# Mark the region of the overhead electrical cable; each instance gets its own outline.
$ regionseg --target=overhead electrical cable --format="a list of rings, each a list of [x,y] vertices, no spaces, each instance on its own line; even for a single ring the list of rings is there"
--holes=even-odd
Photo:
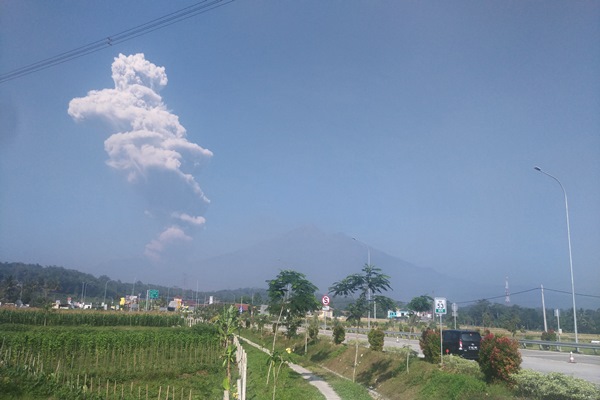
[[[483,298],[474,300],[455,302],[458,304],[472,303],[477,302],[483,300],[491,300],[505,297],[505,294],[502,295],[493,297]],[[536,287],[531,289],[521,291],[513,293],[511,293],[511,296],[525,293],[541,289]]]
[[[476,300],[460,301],[455,303],[459,304],[473,303],[486,300],[494,300],[500,298],[505,297],[505,295],[501,295],[497,296],[477,299]],[[511,293],[511,296],[525,293],[542,289],[539,287],[529,289],[513,293]],[[544,288],[544,290],[549,291],[567,294],[571,294],[571,292],[567,291],[560,290],[547,288]],[[576,296],[589,297],[596,298],[600,298],[600,296],[596,295],[586,294],[575,293]]]
[[[27,75],[70,61],[115,45],[138,37],[166,27],[231,3],[236,0],[203,0],[203,1],[126,30],[62,53],[57,55],[2,74],[0,74],[0,84]]]
[[[552,289],[544,287],[545,292],[546,291],[550,291],[560,293],[569,294],[570,296],[571,292],[570,291],[566,291],[554,289]],[[575,293],[576,296],[586,297],[599,298],[600,298],[600,296],[598,295],[585,294]]]

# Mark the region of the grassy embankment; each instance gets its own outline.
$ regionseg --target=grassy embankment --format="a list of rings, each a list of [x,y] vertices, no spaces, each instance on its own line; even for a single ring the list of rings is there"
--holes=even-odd
[[[355,382],[352,382],[355,348],[353,340],[348,344],[336,345],[328,338],[322,337],[317,341],[308,344],[306,355],[304,351],[305,347],[304,338],[288,339],[278,335],[276,348],[282,351],[287,347],[294,350],[289,356],[290,361],[304,366],[325,379],[343,399],[361,400],[370,398],[367,388],[371,388],[385,399],[422,400],[473,400],[482,398],[500,400],[517,398],[509,387],[499,384],[490,385],[485,383],[476,363],[452,357],[443,367],[425,362],[407,349],[402,349],[392,352],[375,352],[365,347],[363,342],[358,348],[358,360],[355,375]],[[272,335],[268,334],[261,335],[253,331],[242,331],[242,336],[268,348],[272,345]]]

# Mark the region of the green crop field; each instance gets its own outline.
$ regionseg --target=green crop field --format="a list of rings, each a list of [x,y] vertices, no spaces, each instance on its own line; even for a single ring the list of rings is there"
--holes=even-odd
[[[61,323],[44,326],[28,325],[21,322],[37,314],[25,312],[19,315],[0,314],[0,378],[0,399],[166,399],[221,399],[223,395],[221,382],[224,378],[218,336],[214,327],[209,325],[199,325],[192,328],[173,326],[169,328],[148,327],[141,324],[130,326],[125,323],[107,327],[100,313],[90,313],[85,317],[77,313],[62,313],[60,318],[53,316],[45,320],[61,321]],[[158,316],[149,316],[155,325],[169,326],[171,316],[165,316],[165,321],[160,321]],[[125,321],[130,318],[125,312],[121,317],[107,315],[113,323],[121,318]],[[74,324],[84,319],[96,321],[95,326]],[[7,316],[12,323],[6,323]],[[35,318],[39,322],[44,319]]]

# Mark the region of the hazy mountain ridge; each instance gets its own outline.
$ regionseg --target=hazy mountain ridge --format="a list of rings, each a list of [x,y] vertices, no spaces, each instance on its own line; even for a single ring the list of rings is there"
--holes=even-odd
[[[302,273],[324,293],[334,283],[353,273],[358,273],[365,266],[370,251],[371,264],[381,268],[383,273],[390,276],[391,285],[393,290],[384,294],[396,300],[408,301],[413,297],[424,294],[433,296],[463,298],[465,293],[485,297],[490,293],[490,289],[444,275],[430,268],[423,268],[406,261],[370,247],[342,233],[327,234],[313,226],[304,226],[250,247],[200,261],[198,269],[188,272],[190,276],[201,276],[201,283],[210,288],[237,287],[243,282],[254,285],[266,285],[266,280],[273,279],[282,269],[292,269]],[[219,276],[211,276],[205,271],[219,271]]]
[[[349,275],[360,272],[366,263],[370,252],[371,264],[380,268],[383,273],[390,276],[392,290],[383,294],[397,301],[407,302],[414,297],[425,294],[434,297],[446,297],[449,302],[457,302],[461,308],[481,299],[490,299],[495,302],[504,302],[504,282],[491,282],[485,271],[475,270],[467,275],[441,273],[431,268],[421,267],[369,246],[343,233],[326,233],[309,224],[248,247],[214,257],[192,262],[193,267],[175,266],[167,268],[160,268],[143,259],[116,260],[89,268],[75,268],[88,273],[101,275],[125,282],[140,282],[203,292],[230,291],[239,288],[267,288],[266,281],[274,278],[281,270],[291,269],[302,273],[320,289],[318,295],[327,293],[330,286]],[[539,284],[527,282],[511,282],[511,303],[529,307],[541,307]],[[571,295],[547,291],[545,304],[549,307],[569,307]],[[578,307],[598,308],[598,300],[582,297],[578,301]]]

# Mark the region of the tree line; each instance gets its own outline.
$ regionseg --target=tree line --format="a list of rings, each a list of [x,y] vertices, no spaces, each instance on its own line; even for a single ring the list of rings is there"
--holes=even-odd
[[[35,264],[0,262],[0,300],[1,304],[12,303],[19,303],[26,304],[32,307],[43,307],[58,300],[65,302],[70,297],[73,301],[98,304],[103,301],[109,304],[118,304],[120,298],[129,295],[141,296],[145,298],[147,290],[155,289],[159,290],[159,297],[154,304],[165,307],[168,303],[168,299],[172,299],[177,296],[186,300],[201,303],[208,301],[208,296],[213,296],[223,303],[249,303],[260,304],[266,299],[266,289],[258,288],[246,288],[234,290],[221,290],[213,292],[199,292],[177,286],[168,286],[145,283],[139,280],[132,282],[123,282],[104,275],[98,276],[58,266],[43,266]]]
[[[139,281],[130,283],[113,280],[104,274],[98,277],[79,271],[56,266],[44,266],[20,263],[0,263],[0,303],[16,303],[20,301],[33,307],[46,307],[57,299],[65,301],[68,296],[78,300],[116,302],[126,294],[145,295],[147,289],[159,289],[160,295],[156,305],[167,305],[167,298],[177,296],[204,304],[206,296],[213,295],[223,303],[268,304],[272,315],[278,315],[282,304],[289,300],[292,295],[302,293],[307,304],[297,309],[284,309],[281,313],[282,320],[293,330],[293,324],[298,324],[292,316],[304,310],[314,311],[321,307],[317,287],[306,279],[304,275],[292,270],[282,271],[275,279],[267,281],[267,288],[247,288],[206,293],[175,287],[153,285]],[[407,302],[398,301],[384,295],[387,290],[391,289],[388,276],[375,266],[366,264],[360,272],[351,274],[332,284],[328,291],[333,295],[331,306],[334,310],[334,316],[344,316],[353,319],[361,318],[386,319],[388,310],[405,309],[413,313],[413,320],[416,313],[432,310],[433,299],[426,295],[418,296]],[[459,310],[457,320],[458,325],[468,325],[503,328],[514,333],[521,330],[544,330],[544,321],[542,309],[494,303],[484,299]],[[578,331],[582,333],[600,333],[600,308],[595,310],[577,309]],[[573,309],[560,310],[560,328],[566,332],[573,332]],[[546,309],[546,320],[548,329],[558,330],[558,321],[552,309]],[[451,318],[450,312],[445,318],[450,324]]]

